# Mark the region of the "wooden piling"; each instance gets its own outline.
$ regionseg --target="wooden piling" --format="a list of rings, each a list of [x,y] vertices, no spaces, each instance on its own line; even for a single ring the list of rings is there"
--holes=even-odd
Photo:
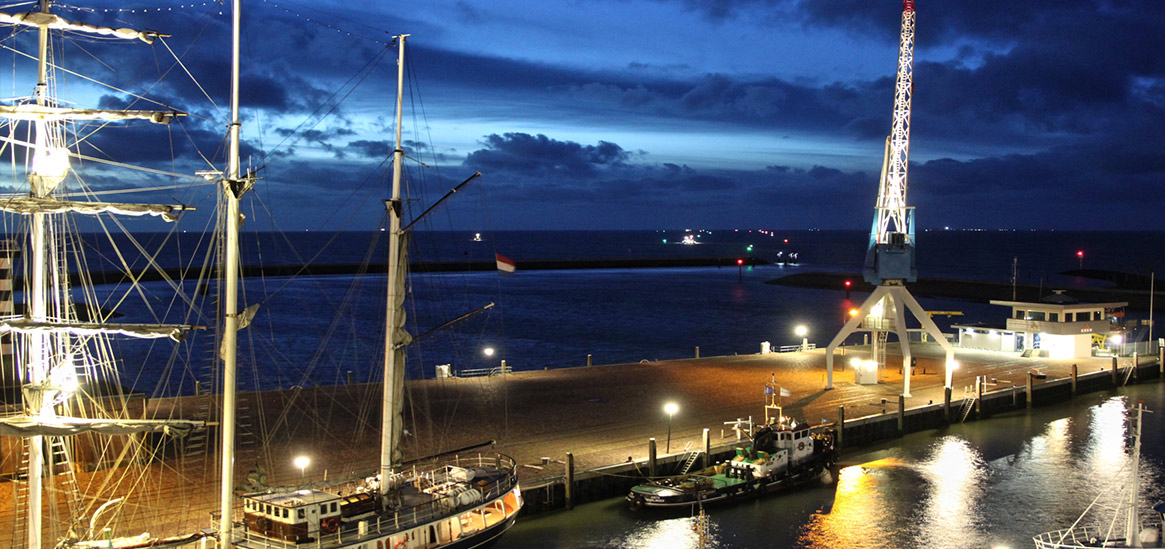
[[[951,409],[952,387],[944,387],[944,403],[943,407],[944,413],[944,417],[947,424],[951,424]]]
[[[1112,366],[1112,381],[1115,387],[1119,385],[1118,357],[1114,356],[1113,355],[1111,364]]]
[[[704,428],[702,432],[703,458],[703,467],[706,468],[712,466],[710,453],[711,451],[711,445],[710,428]]]
[[[1074,399],[1077,395],[1078,371],[1078,365],[1074,363],[1071,368],[1070,396]]]
[[[700,358],[700,347],[696,345],[694,355],[695,355],[694,358]]]
[[[839,452],[843,445],[843,440],[845,421],[845,409],[844,405],[838,405],[838,417],[836,429],[836,448]]]
[[[575,472],[574,457],[572,452],[566,452],[566,468],[565,491],[565,506],[567,510],[573,510],[575,487]]]
[[[898,432],[900,436],[905,434],[905,396],[900,394],[898,397],[898,415],[897,422]]]
[[[655,438],[649,438],[649,477],[655,477],[657,473],[657,447]]]
[[[1033,387],[1035,374],[1033,372],[1029,371],[1027,375],[1026,386],[1026,406],[1029,410],[1033,405]]]
[[[592,356],[591,354],[587,354],[587,361],[586,365],[587,367],[591,367],[593,363],[592,360]]]
[[[979,420],[983,418],[982,405],[982,400],[984,389],[984,381],[983,376],[977,376],[975,381],[976,385],[976,397],[975,406],[976,416]]]
[[[1137,383],[1139,380],[1139,352],[1134,352],[1132,356],[1132,369],[1131,376],[1134,383]]]

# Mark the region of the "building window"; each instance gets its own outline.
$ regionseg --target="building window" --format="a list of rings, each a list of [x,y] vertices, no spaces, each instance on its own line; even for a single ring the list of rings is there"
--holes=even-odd
[[[1059,314],[1057,313],[1049,313],[1049,321],[1052,322],[1059,322]]]
[[[1045,316],[1045,312],[1041,311],[1030,311],[1028,319],[1034,321],[1044,321],[1046,317]]]
[[[1014,317],[1017,319],[1021,319],[1021,320],[1025,319],[1025,311],[1020,309],[1015,309],[1015,313]]]

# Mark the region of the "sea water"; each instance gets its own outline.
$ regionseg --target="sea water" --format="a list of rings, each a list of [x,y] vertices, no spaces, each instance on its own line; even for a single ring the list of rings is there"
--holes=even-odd
[[[408,330],[419,339],[409,349],[408,376],[433,377],[439,364],[460,371],[507,366],[515,371],[646,361],[704,356],[758,353],[763,341],[775,348],[801,343],[793,327],[806,325],[810,342],[824,347],[839,330],[849,309],[860,304],[865,294],[855,292],[847,299],[843,288],[813,290],[765,283],[786,275],[809,272],[858,273],[861,268],[868,236],[858,231],[506,231],[417,233],[411,247],[414,261],[453,263],[492,262],[496,253],[516,260],[519,270],[510,276],[488,271],[411,274],[406,305]],[[378,380],[382,353],[385,274],[249,277],[244,281],[241,306],[259,305],[253,321],[240,337],[240,358],[252,371],[241,377],[242,389],[269,389]],[[920,277],[998,281],[1043,286],[1050,289],[1095,286],[1100,282],[1062,273],[1083,267],[1147,274],[1165,265],[1165,248],[1157,245],[1163,233],[1139,232],[1108,233],[931,231],[917,235]],[[366,233],[244,234],[242,255],[245,266],[309,265],[378,265],[385,258],[383,232]],[[153,394],[190,393],[205,368],[214,364],[213,334],[199,331],[183,344],[118,342],[128,379],[135,388]],[[214,304],[193,281],[180,286],[186,299],[199,305],[193,314],[171,298],[172,283],[148,282],[139,285],[99,286],[98,302],[123,314],[122,322],[176,321],[213,326]],[[757,258],[768,263],[756,266],[538,270],[523,270],[524,261],[668,258],[708,258]],[[924,309],[962,312],[962,316],[934,318],[945,331],[952,322],[1001,322],[1004,309],[971,301],[921,298]],[[194,235],[172,235],[155,261],[165,266],[198,264],[182,254],[198,247]],[[428,330],[491,303],[492,307],[435,333]],[[92,256],[113,257],[98,239],[89,239]],[[126,262],[142,270],[142,258],[130,256]]]

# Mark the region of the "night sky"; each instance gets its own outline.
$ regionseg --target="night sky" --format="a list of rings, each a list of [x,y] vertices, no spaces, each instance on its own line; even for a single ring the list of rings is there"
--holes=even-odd
[[[409,33],[405,133],[409,181],[422,206],[478,169],[485,175],[441,215],[444,223],[456,229],[869,228],[891,112],[901,10],[900,0],[616,0],[308,2],[272,1],[244,5],[243,67],[244,164],[260,167],[261,181],[245,207],[255,227],[306,230],[375,227],[386,193],[396,72],[391,34]],[[916,207],[919,228],[1165,229],[1165,3],[1158,0],[1048,0],[1003,2],[918,0],[908,203]],[[71,75],[57,81],[63,94],[80,105],[128,106],[128,90],[192,113],[170,128],[134,124],[108,129],[87,139],[81,151],[183,173],[221,165],[226,120],[229,5],[131,1],[121,13],[60,8],[61,15],[91,23],[154,29],[173,35],[162,44],[69,40],[58,52],[57,62],[118,87],[99,89]],[[119,176],[93,165],[85,182],[98,190],[126,184],[147,187],[177,182],[155,175]],[[0,92],[9,98],[30,94],[27,61],[16,71],[0,71]],[[149,199],[207,201],[213,186],[146,194]],[[3,42],[30,52],[34,33],[24,32]],[[168,49],[183,57],[176,67]]]

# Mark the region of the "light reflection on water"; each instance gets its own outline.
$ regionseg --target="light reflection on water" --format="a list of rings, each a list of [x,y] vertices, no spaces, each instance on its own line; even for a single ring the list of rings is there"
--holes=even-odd
[[[1127,442],[1129,403],[1141,400],[1158,413],[1146,416],[1141,485],[1143,510],[1162,500],[1161,463],[1165,455],[1165,440],[1157,434],[1165,431],[1165,385],[1153,384],[1127,388],[1116,395],[1088,394],[1060,409],[1048,408],[1000,416],[985,422],[952,426],[948,429],[910,435],[860,455],[846,455],[836,481],[733,505],[709,507],[712,539],[706,547],[783,547],[901,549],[941,547],[1030,547],[1032,535],[1069,526],[1101,491],[1098,507],[1116,503],[1120,497],[1118,478],[1131,461]],[[621,500],[608,500],[545,518],[538,516],[520,522],[498,547],[574,547],[698,548],[694,517],[657,518],[624,510]],[[524,536],[522,530],[554,528],[554,536]]]

